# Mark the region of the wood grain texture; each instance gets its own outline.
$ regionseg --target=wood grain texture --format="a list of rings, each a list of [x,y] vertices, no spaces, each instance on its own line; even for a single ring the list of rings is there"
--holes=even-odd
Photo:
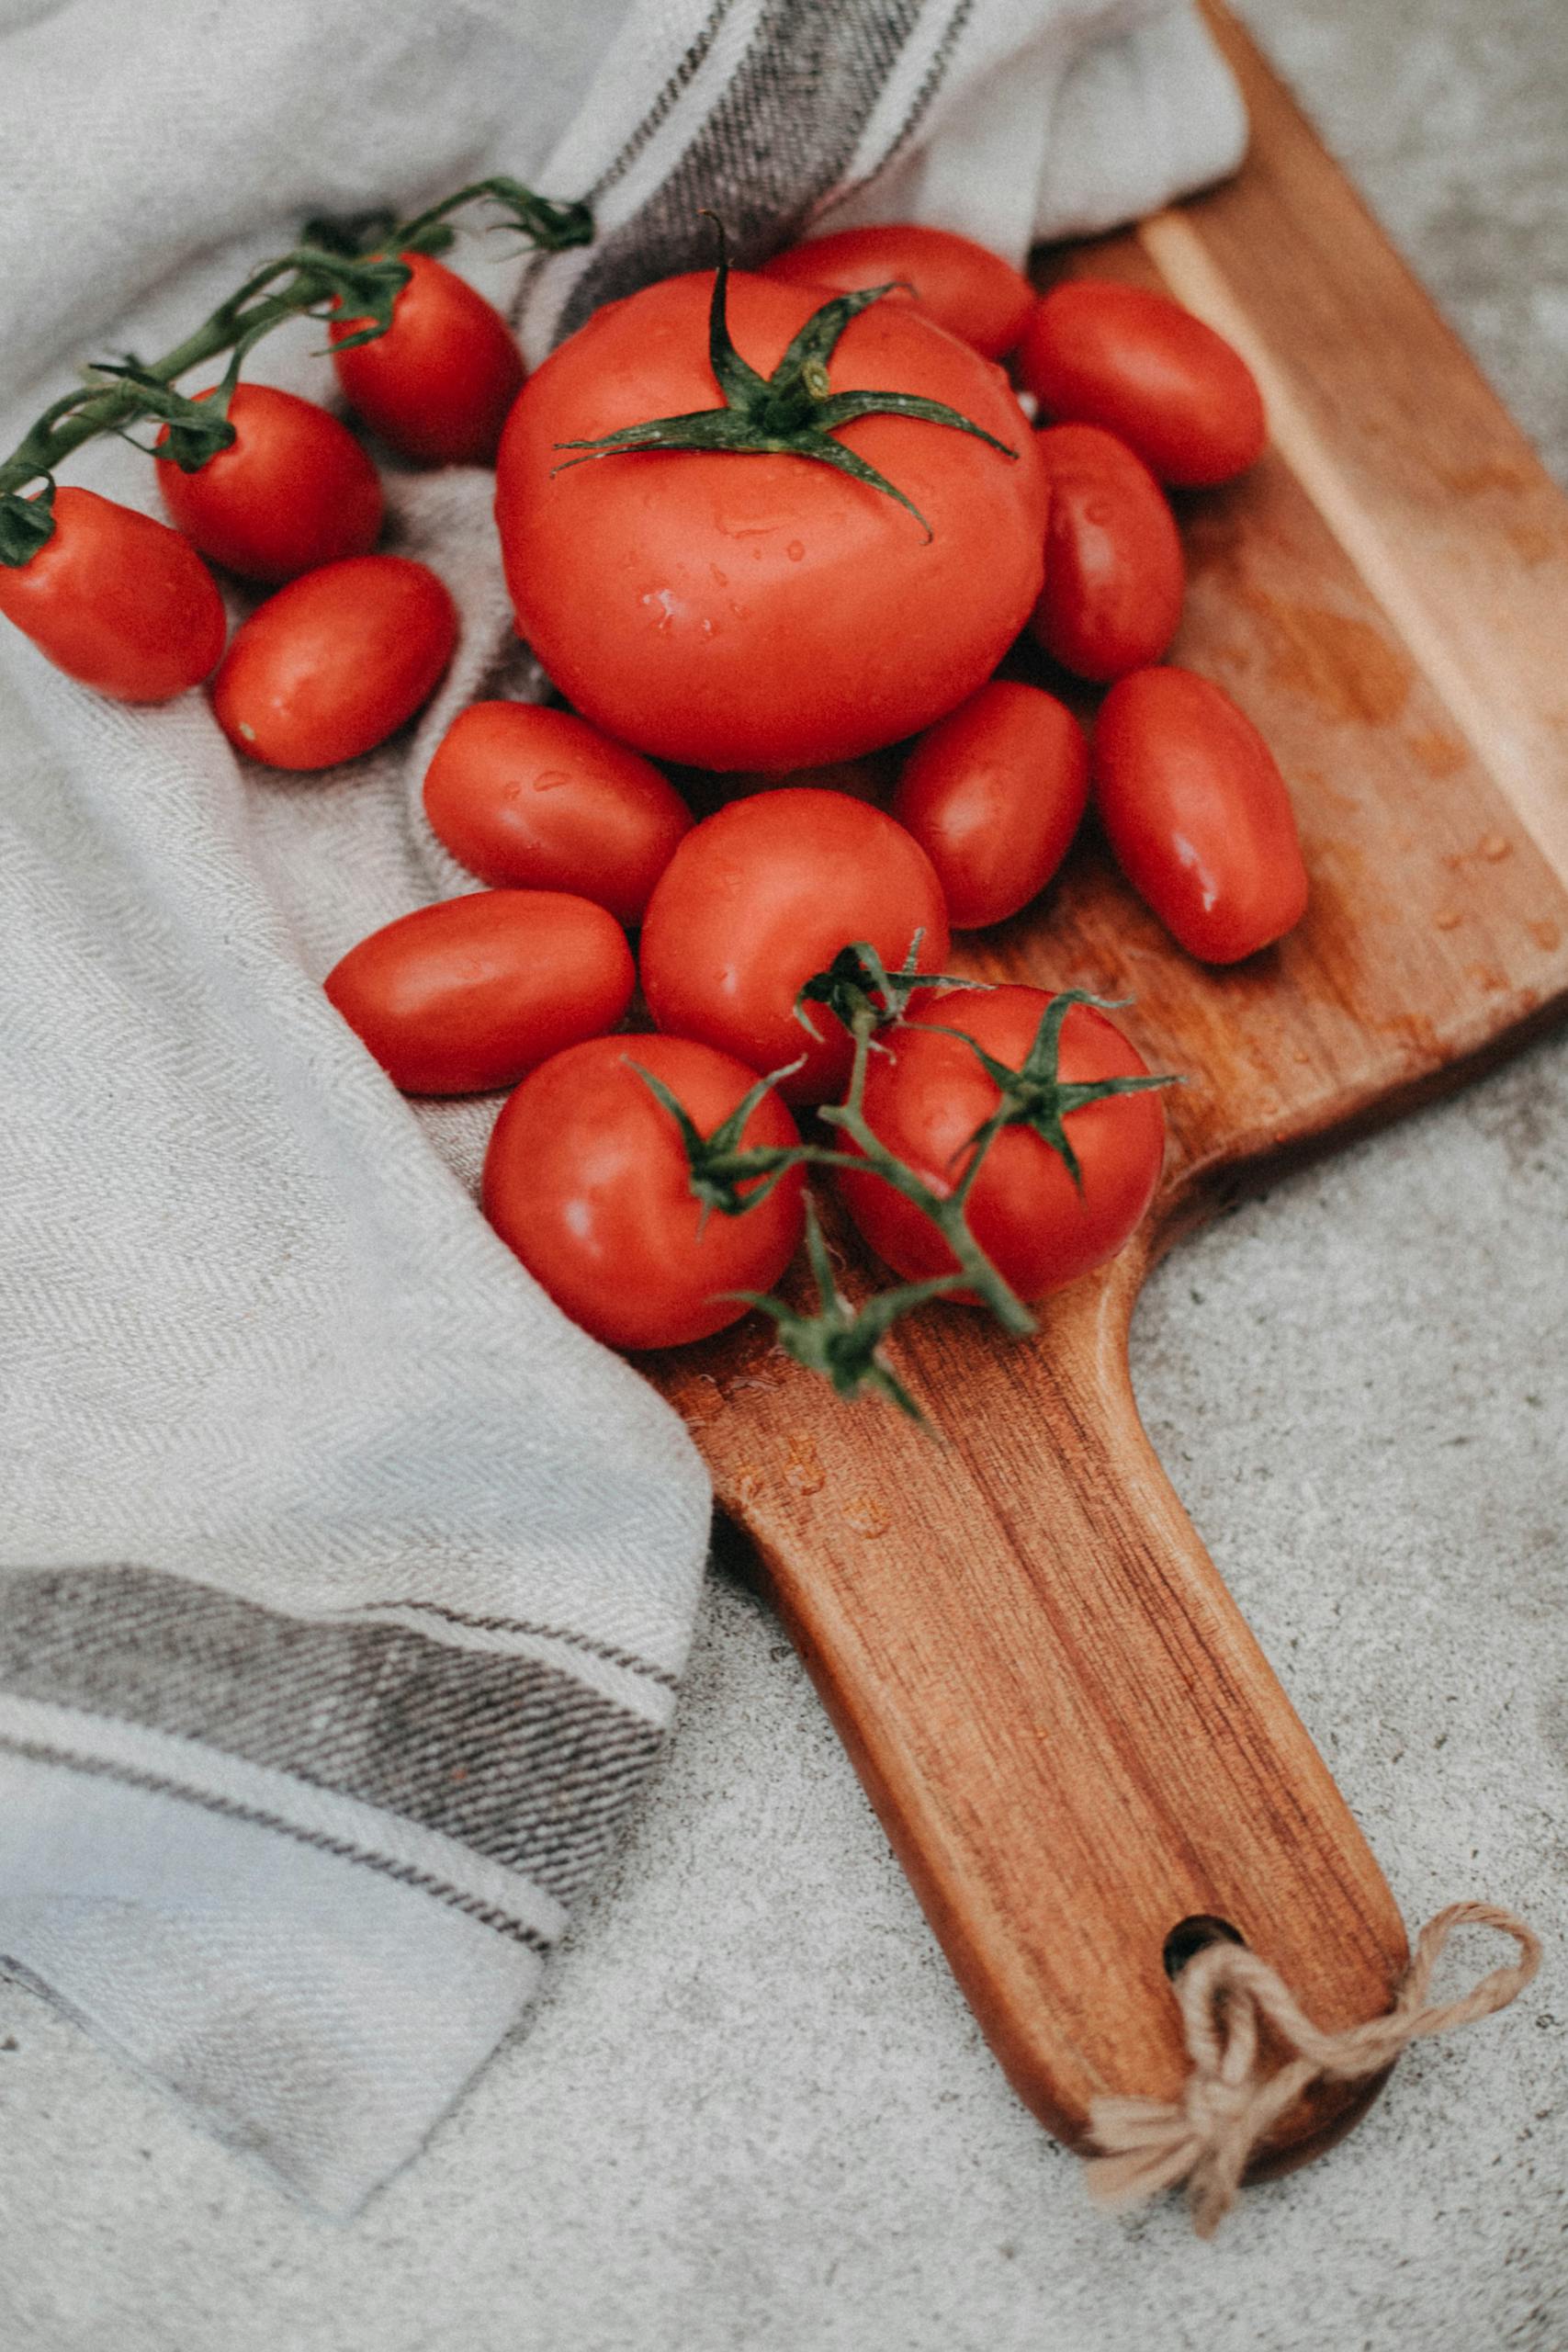
[[[780,1355],[756,1317],[703,1349],[649,1361],[711,1463],[721,1504],[750,1533],[781,1610],[997,2054],[1023,2098],[1056,2133],[1079,2144],[1098,2091],[1172,2096],[1186,2071],[1161,1952],[1168,1931],[1193,1913],[1229,1919],[1332,2030],[1384,2008],[1404,1958],[1404,1931],[1375,1860],[1182,1510],[1140,1426],[1127,1375],[1127,1326],[1145,1269],[1182,1229],[1292,1156],[1322,1149],[1463,1078],[1568,1006],[1568,506],[1242,34],[1214,17],[1253,107],[1255,152],[1237,181],[1128,235],[1046,258],[1048,270],[1163,281],[1247,349],[1269,397],[1274,447],[1246,481],[1182,502],[1192,587],[1175,657],[1223,683],[1268,733],[1293,789],[1314,889],[1307,922],[1283,946],[1224,973],[1186,960],[1089,842],[1043,900],[1008,926],[960,944],[969,970],[1136,999],[1127,1022],[1154,1063],[1190,1077],[1169,1098],[1172,1143],[1156,1209],[1134,1250],[1049,1305],[1039,1339],[1013,1345],[964,1308],[936,1308],[906,1329],[895,1355],[941,1436],[922,1435],[877,1405],[845,1408]],[[1308,2100],[1280,2127],[1270,2162],[1312,2154],[1360,2110],[1368,2093],[1335,2089]],[[847,1232],[837,1232],[849,1293],[868,1282]]]

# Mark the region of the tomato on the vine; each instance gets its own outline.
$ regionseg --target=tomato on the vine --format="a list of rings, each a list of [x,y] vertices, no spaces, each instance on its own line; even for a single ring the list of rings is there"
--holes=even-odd
[[[21,566],[0,565],[0,613],[22,630],[60,670],[109,696],[134,703],[160,703],[197,684],[209,674],[223,650],[227,622],[220,595],[209,570],[188,540],[168,526],[82,487],[65,486],[53,494],[53,535]]]
[[[929,854],[945,898],[950,922],[956,930],[984,927],[1014,915],[1045,887],[1069,848],[1088,800],[1089,752],[1082,728],[1063,704],[1043,690],[1021,682],[995,679],[921,737],[905,764],[889,810]]]
[[[512,1084],[526,1070],[564,1048],[613,1028],[626,1012],[636,971],[624,934],[611,915],[588,900],[558,892],[498,889],[428,904],[384,926],[351,948],[325,978],[325,994],[398,1086],[408,1093],[449,1095],[481,1092]]]
[[[1232,964],[1280,939],[1300,921],[1307,905],[1308,881],[1288,789],[1271,752],[1255,726],[1219,686],[1190,671],[1162,666],[1119,680],[1102,704],[1092,746],[1093,789],[1100,819],[1113,853],[1129,881],[1186,951],[1208,963]]]
[[[649,1010],[660,1029],[714,1046],[760,1072],[774,1072],[804,1057],[804,1066],[780,1080],[780,1092],[792,1103],[819,1102],[840,1093],[849,1075],[852,1045],[841,1022],[822,1004],[805,1007],[810,1028],[795,1013],[799,991],[846,947],[866,942],[893,971],[916,949],[919,970],[940,972],[949,946],[949,925],[940,884],[925,851],[893,818],[860,800],[808,787],[789,787],[734,802],[696,826],[682,841],[652,893],[640,939],[640,975]]]
[[[570,890],[595,900],[629,926],[641,922],[650,892],[694,820],[680,795],[654,765],[569,711],[535,704],[486,700],[465,708],[448,729],[425,775],[424,804],[431,827],[451,854],[480,879],[492,886]]]
[[[1031,632],[1061,665],[1086,680],[1106,681],[1161,659],[1179,625],[1185,588],[1185,566],[1176,522],[1165,495],[1146,467],[1123,442],[1096,426],[1068,424],[1047,428],[1037,438],[1051,486],[1044,585],[1030,622]]]
[[[722,276],[704,272],[665,280],[598,311],[531,377],[509,419],[499,458],[497,515],[519,627],[566,697],[592,721],[654,755],[711,768],[781,771],[855,757],[929,724],[982,684],[1027,618],[1043,578],[1045,492],[1033,437],[1001,372],[905,305],[738,275],[728,279],[728,344]]]
[[[613,1347],[637,1350],[675,1345],[707,1337],[748,1311],[735,1291],[766,1292],[783,1272],[802,1237],[804,1182],[799,1167],[791,1168],[764,1193],[762,1177],[737,1188],[747,1204],[735,1216],[700,1202],[692,1190],[688,1157],[678,1121],[639,1072],[646,1070],[671,1091],[705,1138],[738,1111],[758,1080],[751,1069],[705,1044],[662,1035],[602,1037],[556,1056],[525,1079],[502,1110],[485,1161],[482,1206],[496,1231],[560,1306],[583,1329]],[[768,1091],[743,1123],[738,1141],[745,1150],[794,1146],[798,1131],[775,1092]]]
[[[1240,354],[1208,325],[1163,293],[1119,281],[1083,279],[1058,283],[1042,299],[1025,332],[1017,356],[1021,377],[1050,418],[1100,425],[1125,441],[1161,481],[1199,487],[1221,483],[1255,463],[1267,443],[1267,422],[1258,385]]]
[[[1103,1262],[1125,1243],[1149,1205],[1162,1164],[1166,1120],[1157,1091],[1118,1092],[1072,1107],[1047,1084],[1020,1088],[1012,1117],[992,1138],[965,1202],[972,1236],[1018,1297],[1031,1304]],[[886,1051],[869,1057],[863,1113],[874,1135],[941,1196],[952,1193],[964,1174],[975,1138],[1003,1104],[1004,1091],[974,1047],[1010,1071],[1023,1071],[1054,1001],[1050,991],[1010,984],[987,991],[947,991],[921,1001],[915,1022],[883,1034]],[[955,1270],[953,1252],[923,1212],[875,1174],[842,1170],[836,1180],[850,1214],[871,1246],[896,1272],[913,1281]],[[1149,1076],[1144,1059],[1114,1023],[1089,1003],[1073,1002],[1061,1021],[1054,1074],[1064,1088]]]
[[[443,676],[456,646],[458,624],[453,599],[440,579],[423,564],[402,557],[369,555],[333,563],[292,581],[264,602],[236,632],[211,689],[216,716],[235,747],[265,765],[310,772],[359,756],[389,738],[424,704]]]
[[[245,579],[276,585],[327,563],[370,551],[380,530],[384,503],[379,478],[369,456],[341,421],[316,404],[275,388],[242,382],[231,391],[226,413],[237,438],[193,472],[163,457],[156,466],[162,496],[175,522],[207,557]],[[170,439],[165,427],[158,447]]]
[[[990,359],[1001,359],[1014,348],[1032,311],[1036,294],[1024,276],[993,251],[957,232],[917,223],[886,223],[840,230],[785,249],[763,265],[760,275],[786,283],[855,292],[896,280],[931,318]]]
[[[524,382],[525,368],[514,337],[500,311],[457,273],[429,255],[410,250],[398,256],[412,274],[395,300],[391,327],[370,341],[334,352],[333,365],[342,390],[358,415],[399,453],[420,462],[485,464],[491,462],[509,410]],[[335,346],[366,326],[363,318],[333,322],[329,338]]]

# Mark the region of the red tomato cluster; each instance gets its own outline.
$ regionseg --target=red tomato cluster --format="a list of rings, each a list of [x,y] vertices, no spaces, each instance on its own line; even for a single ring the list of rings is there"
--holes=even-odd
[[[60,669],[118,700],[160,703],[211,678],[215,712],[236,749],[266,765],[311,771],[358,756],[384,741],[424,705],[448,666],[457,641],[457,617],[448,592],[428,568],[404,558],[373,556],[385,506],[376,463],[348,426],[319,405],[274,388],[240,382],[227,400],[233,441],[191,472],[163,454],[155,470],[175,529],[88,491],[66,487],[54,495],[52,536],[25,565],[0,567],[0,612],[24,630]],[[390,328],[372,342],[333,352],[339,384],[355,413],[399,455],[418,462],[490,462],[525,371],[514,339],[502,316],[457,275],[426,254],[402,255],[412,275],[396,297]],[[208,563],[276,592],[255,609],[228,644],[224,605]],[[344,320],[329,329],[334,346],[366,322]]]
[[[433,831],[479,888],[408,913],[348,950],[325,992],[399,1088],[429,1095],[513,1089],[489,1148],[482,1200],[496,1231],[570,1315],[610,1344],[638,1350],[706,1337],[778,1280],[801,1241],[807,1204],[798,1113],[828,1106],[814,1150],[872,1248],[908,1282],[992,1280],[1032,1303],[1118,1250],[1145,1211],[1162,1164],[1165,1114],[1140,1054],[1092,1003],[1023,986],[960,989],[945,975],[952,934],[1014,917],[1057,873],[1091,798],[1122,871],[1190,954],[1224,965],[1279,939],[1303,914],[1307,887],[1286,787],[1258,732],[1215,684],[1162,662],[1181,617],[1183,554],[1164,484],[1213,485],[1259,455],[1265,421],[1251,374],[1217,335],[1158,294],[1082,280],[1037,298],[1015,270],[953,233],[900,225],[824,236],[744,277],[705,272],[665,280],[598,312],[528,380],[505,322],[459,278],[418,253],[384,336],[334,353],[341,390],[365,424],[419,462],[498,462],[496,516],[519,624],[571,708],[483,701],[458,715],[426,772],[423,803]],[[383,506],[376,466],[346,424],[292,395],[242,384],[229,401],[233,443],[192,473],[167,449],[157,469],[176,531],[78,489],[58,492],[53,538],[0,580],[0,607],[70,673],[124,698],[155,701],[209,677],[218,720],[247,757],[296,771],[353,760],[407,721],[434,690],[457,642],[453,601],[425,566],[374,550]],[[1090,741],[1066,700],[996,669],[1023,632],[1076,679],[1109,687]],[[781,776],[904,745],[890,806]],[[764,777],[698,822],[659,760]],[[202,557],[274,590],[224,646],[223,607]],[[999,361],[1010,354],[1042,417],[1032,431]],[[637,981],[655,1035],[624,1030]]]

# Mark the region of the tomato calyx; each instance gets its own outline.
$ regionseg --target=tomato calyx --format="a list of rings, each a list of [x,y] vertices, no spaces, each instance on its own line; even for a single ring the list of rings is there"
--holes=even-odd
[[[710,1136],[705,1137],[680,1099],[663,1080],[627,1054],[625,1064],[639,1077],[676,1123],[687,1157],[690,1192],[701,1205],[700,1234],[713,1210],[735,1217],[761,1204],[790,1169],[799,1164],[804,1155],[801,1147],[744,1147],[740,1139],[755,1110],[778,1081],[801,1068],[806,1057],[760,1079]]]
[[[918,521],[929,544],[934,534],[915,503],[880,471],[832,436],[840,427],[875,413],[908,417],[964,432],[1016,461],[1019,452],[944,402],[897,390],[857,390],[833,393],[827,365],[845,328],[857,314],[896,289],[895,282],[831,298],[801,326],[770,377],[761,376],[737,351],[728,323],[728,247],[722,224],[712,214],[719,245],[707,326],[709,360],[723,405],[644,422],[593,439],[558,442],[557,449],[579,451],[553,470],[558,473],[603,457],[658,450],[702,450],[737,454],[790,454],[824,463],[898,503]]]
[[[909,1000],[919,991],[930,989],[984,989],[988,985],[965,977],[920,971],[916,967],[925,931],[915,931],[906,960],[897,972],[889,973],[877,948],[865,941],[844,945],[828,967],[810,978],[798,991],[794,1009],[795,1018],[818,1044],[824,1041],[806,1008],[809,1004],[821,1004],[852,1034],[858,1018],[869,1021],[874,1049],[882,1050],[874,1033],[905,1021]]]
[[[1159,1089],[1182,1082],[1175,1074],[1112,1077],[1092,1081],[1064,1081],[1059,1075],[1061,1033],[1068,1012],[1077,1004],[1105,1012],[1119,1010],[1123,1001],[1102,1000],[1082,989],[1071,989],[1056,992],[1045,1010],[1027,1056],[1016,1070],[989,1054],[964,1031],[938,1023],[914,1023],[909,1025],[954,1037],[966,1044],[998,1087],[1001,1097],[997,1109],[971,1137],[971,1172],[995,1136],[1009,1126],[1027,1125],[1058,1153],[1076,1186],[1082,1192],[1082,1171],[1065,1124],[1068,1116],[1096,1101]]]

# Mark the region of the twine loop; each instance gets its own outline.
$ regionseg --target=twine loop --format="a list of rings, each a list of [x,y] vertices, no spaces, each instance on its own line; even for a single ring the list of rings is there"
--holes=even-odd
[[[1192,2069],[1175,2105],[1136,2098],[1101,2097],[1091,2107],[1089,2189],[1098,2202],[1117,2207],[1137,2204],[1185,2181],[1195,2231],[1210,2238],[1235,2202],[1249,2158],[1282,2116],[1314,2081],[1359,2081],[1385,2071],[1410,2042],[1493,2015],[1511,2003],[1535,1975],[1542,1955],[1540,1940],[1529,1926],[1506,1910],[1476,1901],[1448,1905],[1423,1928],[1390,2012],[1336,2034],[1324,2033],[1308,2018],[1277,1972],[1248,1947],[1223,1940],[1205,1946],[1175,1981]],[[1438,1962],[1455,1928],[1473,1924],[1511,1937],[1519,1953],[1454,2000],[1431,2006],[1427,1997]],[[1292,2054],[1271,2075],[1259,2069],[1261,2035],[1264,2025]]]

